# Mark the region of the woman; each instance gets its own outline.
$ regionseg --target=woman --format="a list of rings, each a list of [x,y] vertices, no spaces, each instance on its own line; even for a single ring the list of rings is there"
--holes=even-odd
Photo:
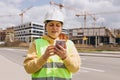
[[[81,61],[77,51],[72,41],[68,40],[68,37],[60,32],[62,32],[62,27],[64,22],[61,15],[64,15],[59,11],[53,11],[52,16],[51,13],[46,15],[48,15],[48,17],[45,21],[45,28],[47,32],[47,34],[42,36],[42,38],[40,39],[36,39],[30,46],[28,51],[27,56],[24,62],[24,67],[27,73],[33,74],[32,75],[32,80],[71,80],[72,78],[72,73],[74,73],[78,71],[80,67]],[[56,44],[56,41],[61,39],[65,41],[65,47],[61,46],[60,44]]]

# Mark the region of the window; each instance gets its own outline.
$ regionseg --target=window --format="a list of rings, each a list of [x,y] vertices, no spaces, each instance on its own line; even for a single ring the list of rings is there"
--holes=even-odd
[[[79,35],[83,35],[83,33],[76,33]]]
[[[31,33],[31,30],[29,30],[29,33]]]

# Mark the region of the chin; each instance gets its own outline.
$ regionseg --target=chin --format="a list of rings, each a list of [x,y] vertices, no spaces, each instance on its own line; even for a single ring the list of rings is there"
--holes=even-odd
[[[55,33],[53,33],[48,36],[51,36],[52,38],[56,38],[60,35],[57,33],[58,34]]]
[[[57,38],[59,36],[52,36],[53,38]]]
[[[54,35],[50,37],[56,38],[60,35]]]

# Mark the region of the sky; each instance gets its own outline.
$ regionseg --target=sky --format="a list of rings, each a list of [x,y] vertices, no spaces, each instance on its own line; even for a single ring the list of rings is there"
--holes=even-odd
[[[120,0],[53,0],[53,1],[57,3],[61,3],[65,6],[62,8],[63,14],[64,12],[65,18],[64,27],[67,28],[74,28],[87,27],[100,27],[100,26],[104,27],[104,26],[108,28],[115,28],[120,29]],[[44,24],[43,23],[45,16],[46,12],[50,9],[51,5],[49,3],[51,0],[0,0],[0,28],[6,29],[5,28],[13,26],[17,26],[17,25],[21,24],[21,17],[18,15],[22,12],[30,7],[32,7],[24,13],[23,22],[23,23],[30,22],[35,22],[40,24]],[[84,16],[86,13],[86,27],[85,25]],[[76,14],[82,15],[78,17],[77,17]],[[51,7],[57,7],[57,8],[59,7],[54,5],[54,6]],[[95,22],[95,26],[94,25],[94,20]],[[95,18],[96,20],[93,19]],[[13,16],[10,16],[11,15]]]

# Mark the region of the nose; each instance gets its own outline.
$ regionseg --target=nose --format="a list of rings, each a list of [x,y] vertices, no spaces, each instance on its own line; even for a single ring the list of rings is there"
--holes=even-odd
[[[56,30],[57,28],[56,24],[55,26],[54,24],[53,29]]]

